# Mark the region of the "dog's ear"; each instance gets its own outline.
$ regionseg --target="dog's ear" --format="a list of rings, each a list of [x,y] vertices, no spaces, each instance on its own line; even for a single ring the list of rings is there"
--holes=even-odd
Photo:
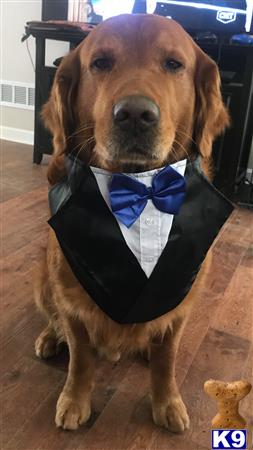
[[[229,116],[222,99],[220,87],[220,76],[216,63],[197,47],[197,57],[195,79],[196,102],[195,107],[195,117],[193,137],[201,154],[204,158],[208,158],[211,156],[213,140],[229,125]]]
[[[74,110],[75,100],[75,96],[77,92],[80,70],[80,66],[78,48],[77,48],[64,57],[56,73],[48,102],[44,106],[42,110],[42,117],[46,127],[49,129],[53,136],[54,155],[58,155],[66,151],[67,143],[68,138],[74,130],[75,116]]]
[[[65,174],[65,165],[64,156],[68,151],[68,147],[71,148],[71,136],[76,127],[75,112],[75,100],[77,93],[80,70],[80,66],[78,48],[68,54],[62,61],[56,73],[48,102],[43,107],[41,115],[45,125],[50,131],[53,137],[53,156],[50,161],[47,175],[50,184],[54,184],[63,178]]]

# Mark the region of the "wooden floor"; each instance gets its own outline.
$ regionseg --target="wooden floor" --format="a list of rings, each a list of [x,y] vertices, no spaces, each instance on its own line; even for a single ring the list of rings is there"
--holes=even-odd
[[[177,363],[177,378],[191,417],[191,429],[183,436],[177,436],[155,426],[152,422],[149,398],[149,366],[140,359],[125,359],[114,365],[104,360],[97,360],[96,383],[93,401],[93,413],[89,423],[75,432],[65,432],[55,428],[54,419],[56,401],[66,378],[68,358],[66,352],[47,362],[39,361],[34,355],[34,340],[43,328],[44,322],[34,307],[31,282],[34,263],[38,260],[41,247],[45,242],[47,231],[47,203],[46,162],[40,166],[32,166],[32,147],[8,142],[2,142],[3,155],[1,184],[2,192],[1,205],[3,221],[2,233],[3,243],[2,260],[1,343],[1,408],[3,428],[1,435],[1,450],[144,450],[195,450],[210,449],[210,422],[216,410],[215,406],[203,392],[203,382],[210,378],[229,380],[244,378],[252,381],[252,347],[253,213],[247,210],[237,209],[225,226],[215,244],[212,269],[200,302],[194,310],[185,331],[180,347]],[[241,403],[241,412],[253,426],[253,392]]]

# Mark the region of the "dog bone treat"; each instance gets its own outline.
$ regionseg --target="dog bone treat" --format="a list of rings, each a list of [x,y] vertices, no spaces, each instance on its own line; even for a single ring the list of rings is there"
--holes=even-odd
[[[204,387],[205,392],[213,399],[217,401],[218,412],[212,420],[212,426],[216,429],[242,429],[246,428],[246,421],[239,413],[239,402],[250,392],[252,385],[248,382],[243,380],[232,382],[224,382],[211,379],[205,382]]]

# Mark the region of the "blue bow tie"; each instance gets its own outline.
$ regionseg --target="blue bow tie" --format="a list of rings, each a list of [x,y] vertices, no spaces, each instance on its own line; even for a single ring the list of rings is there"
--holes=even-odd
[[[109,190],[111,204],[112,210],[117,219],[123,223],[129,228],[138,218],[144,209],[149,199],[151,199],[155,206],[159,210],[173,215],[178,213],[185,196],[186,187],[184,177],[171,167],[167,166],[155,175],[152,181],[152,186],[148,187],[144,184],[129,176],[122,174],[113,174],[112,181]]]

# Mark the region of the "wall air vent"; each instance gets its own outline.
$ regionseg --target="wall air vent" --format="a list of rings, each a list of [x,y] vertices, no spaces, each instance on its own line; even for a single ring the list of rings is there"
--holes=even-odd
[[[1,80],[0,83],[0,104],[3,106],[33,110],[34,110],[35,96],[35,88],[33,84],[27,83],[16,82]]]

